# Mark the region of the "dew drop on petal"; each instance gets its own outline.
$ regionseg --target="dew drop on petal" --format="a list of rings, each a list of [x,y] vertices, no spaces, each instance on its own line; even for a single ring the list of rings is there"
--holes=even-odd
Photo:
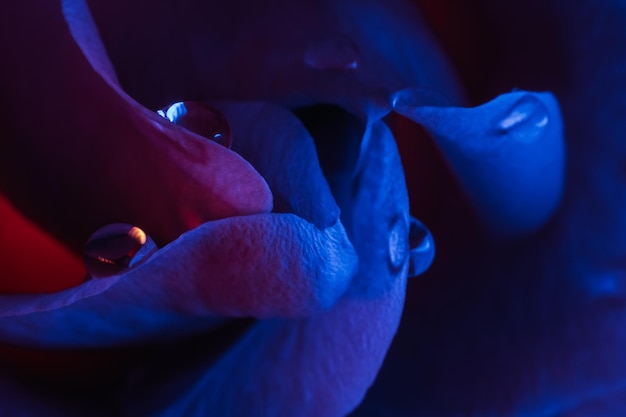
[[[393,270],[398,271],[403,267],[409,252],[408,231],[406,220],[404,216],[396,216],[391,223],[391,225],[388,237],[388,258],[389,264]]]
[[[90,276],[94,278],[102,278],[116,274],[133,265],[155,252],[157,248],[151,238],[141,229],[133,225],[121,223],[115,223],[100,228],[89,238],[85,246],[84,257],[86,268]]]
[[[229,122],[223,113],[217,109],[207,104],[193,101],[187,101],[183,102],[178,102],[173,104],[165,110],[156,111],[160,114],[164,114],[166,118],[172,122],[189,130],[199,135],[212,140],[230,149],[232,142],[232,134]]]
[[[500,134],[511,134],[522,140],[528,141],[538,136],[543,132],[549,121],[548,112],[543,103],[537,98],[528,94],[519,99],[507,112],[504,116],[500,118],[497,127]]]
[[[420,275],[428,269],[432,263],[435,255],[435,246],[433,237],[429,230],[419,221],[411,216],[408,236],[409,244],[409,268],[408,277],[414,277]]]
[[[353,40],[346,36],[337,34],[325,37],[309,45],[305,53],[304,58],[305,64],[311,68],[319,70],[356,70],[360,65],[359,61],[360,57],[355,44]]]

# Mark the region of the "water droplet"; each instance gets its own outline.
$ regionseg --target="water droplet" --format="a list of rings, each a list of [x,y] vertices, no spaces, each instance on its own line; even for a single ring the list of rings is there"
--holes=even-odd
[[[179,125],[199,135],[212,140],[230,149],[232,142],[232,134],[229,122],[222,112],[211,106],[200,102],[188,101],[174,103],[164,111],[160,109],[158,112],[175,124]]]
[[[392,221],[388,239],[388,258],[390,266],[398,272],[402,267],[407,258],[409,250],[408,231],[407,223],[404,216],[399,215]]]
[[[409,268],[408,277],[414,277],[420,275],[429,268],[433,261],[435,253],[435,246],[433,237],[429,230],[419,221],[411,216],[408,237],[410,253],[409,254]]]
[[[530,140],[539,135],[547,125],[549,121],[547,109],[539,99],[531,95],[523,95],[512,107],[499,121],[497,127],[501,134],[515,134],[519,139]]]
[[[451,105],[445,96],[438,92],[421,87],[411,87],[396,92],[391,95],[391,99],[392,107],[397,111],[401,113],[404,111],[414,109],[420,107],[447,107]]]
[[[101,278],[116,274],[132,266],[142,259],[154,253],[157,249],[156,245],[140,228],[127,224],[118,223],[105,226],[97,230],[88,240],[85,247],[84,258],[87,270],[92,278]]]
[[[305,64],[311,68],[321,70],[356,70],[359,66],[359,54],[356,46],[352,39],[343,35],[332,35],[311,44],[306,51],[304,57]]]

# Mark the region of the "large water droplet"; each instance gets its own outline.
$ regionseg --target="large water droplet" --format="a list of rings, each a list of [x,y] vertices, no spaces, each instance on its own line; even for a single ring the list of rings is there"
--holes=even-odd
[[[529,94],[519,99],[508,111],[504,117],[500,118],[497,127],[501,134],[511,134],[521,140],[528,141],[533,139],[543,132],[549,121],[548,113],[544,104],[537,98]]]
[[[230,149],[232,142],[232,134],[229,122],[222,112],[207,104],[193,101],[186,101],[174,103],[164,111],[162,110],[156,111],[161,115],[168,119],[172,122],[185,128],[199,135],[212,140]]]
[[[435,246],[433,237],[429,230],[419,221],[412,216],[410,220],[409,233],[409,268],[408,277],[414,277],[420,275],[428,269],[432,263],[435,255]]]
[[[314,69],[323,70],[356,70],[359,66],[359,54],[356,46],[353,40],[346,36],[342,35],[330,35],[311,44],[307,49],[304,56],[304,60],[307,66]]]
[[[405,217],[400,215],[395,217],[391,224],[391,225],[388,237],[388,260],[390,265],[394,270],[399,271],[402,267],[407,258],[409,245],[408,240],[408,232],[407,223]]]
[[[91,277],[101,278],[116,274],[132,266],[142,259],[154,253],[157,249],[156,245],[140,228],[127,224],[118,223],[105,226],[97,230],[88,240],[85,247],[84,258],[87,270]]]

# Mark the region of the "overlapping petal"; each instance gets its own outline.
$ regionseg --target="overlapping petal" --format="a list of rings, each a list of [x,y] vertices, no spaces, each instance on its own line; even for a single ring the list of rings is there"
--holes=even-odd
[[[241,157],[227,149],[175,126],[139,105],[116,86],[112,75],[106,71],[107,56],[102,56],[103,50],[93,49],[86,56],[81,48],[93,44],[93,32],[76,27],[75,21],[82,21],[73,14],[68,17],[74,33],[70,29],[59,2],[34,1],[11,3],[2,13],[2,91],[4,102],[2,117],[5,134],[1,143],[0,188],[18,208],[79,251],[89,235],[104,224],[123,221],[133,223],[149,231],[158,243],[166,243],[205,221],[234,216],[271,211],[271,193],[261,176]],[[78,32],[91,40],[78,42],[73,36]],[[71,9],[80,16],[85,11]]]
[[[35,347],[99,347],[133,343],[146,343],[174,338],[211,328],[220,316],[248,316],[261,318],[303,316],[330,307],[345,290],[352,276],[357,261],[340,222],[322,231],[294,215],[262,214],[209,222],[189,232],[148,259],[121,275],[90,281],[78,287],[50,295],[0,296],[0,341]]]
[[[41,93],[35,94],[24,78],[2,84],[2,92],[12,100],[4,114],[7,128],[21,140],[3,142],[2,188],[21,208],[77,248],[101,224],[121,220],[137,223],[164,243],[204,221],[239,216],[210,222],[187,234],[123,276],[84,285],[59,296],[25,297],[56,320],[79,320],[71,344],[87,343],[98,335],[118,343],[159,338],[158,327],[180,334],[207,327],[203,318],[214,314],[267,317],[309,314],[333,302],[346,286],[351,255],[336,219],[338,211],[312,161],[310,139],[289,112],[262,105],[233,107],[230,116],[268,142],[241,142],[237,149],[267,178],[277,210],[296,214],[252,214],[270,210],[272,196],[260,176],[241,158],[163,121],[127,97],[98,57],[81,55],[91,40],[76,45],[71,13],[64,9],[71,28],[64,26],[57,6],[24,2],[10,5],[2,20],[3,39],[19,38],[25,48],[2,47],[10,63],[4,74],[47,63],[46,77],[35,76]],[[613,205],[619,176],[618,145],[610,149],[587,140],[602,132],[603,145],[616,136],[613,117],[596,116],[589,123],[583,113],[576,125],[574,160],[568,174],[581,189],[569,185],[561,217],[541,235],[512,246],[494,247],[456,218],[442,216],[434,231],[452,251],[439,266],[436,281],[417,284],[408,309],[408,335],[385,377],[403,380],[409,371],[416,384],[392,385],[381,397],[396,400],[395,408],[436,415],[543,414],[576,405],[572,395],[592,398],[621,387],[620,366],[593,368],[597,357],[613,358],[612,364],[621,364],[616,347],[623,346],[622,336],[614,331],[621,318],[621,216],[621,198]],[[292,106],[329,102],[362,114],[371,114],[389,92],[415,84],[433,87],[458,100],[458,91],[431,40],[415,22],[416,14],[403,3],[298,3],[275,12],[259,2],[246,16],[239,13],[243,3],[186,3],[166,12],[185,17],[162,27],[160,4],[92,1],[101,27],[120,73],[120,81],[144,104],[160,106],[179,99],[272,99]],[[402,303],[404,270],[389,270],[389,229],[407,220],[399,162],[389,134],[377,124],[358,181],[355,205],[342,205],[346,227],[361,259],[360,271],[347,294],[333,309],[308,319],[260,321],[217,362],[199,360],[202,376],[172,378],[171,396],[163,395],[159,410],[146,406],[158,392],[148,387],[130,410],[159,412],[163,415],[214,413],[300,415],[344,415],[358,403],[377,371],[398,322]],[[365,71],[355,73],[307,68],[303,56],[312,41],[330,34],[348,35],[356,43]],[[575,89],[565,99],[566,119],[578,116],[581,97],[599,107],[605,102]],[[44,335],[49,346],[60,342],[45,328],[29,334],[25,326],[43,326],[34,316],[12,335],[23,342]],[[158,17],[146,31],[127,44],[128,32],[114,30],[137,22],[139,15]],[[62,64],[33,50],[47,42],[62,46]],[[106,317],[84,335],[81,318]],[[225,272],[219,281],[204,280],[211,265]],[[599,78],[592,65],[576,74],[580,79]],[[280,164],[254,157],[265,146]],[[599,250],[590,245],[598,235],[612,238]],[[302,280],[292,287],[288,274],[303,270]],[[58,106],[67,112],[48,115],[44,106]],[[8,321],[34,314],[15,309]],[[130,309],[110,314],[111,301]],[[594,171],[609,153],[614,158],[602,170]],[[612,220],[593,218],[599,206]],[[9,20],[29,22],[14,32]],[[230,241],[234,233],[258,239]],[[581,231],[573,243],[562,244],[574,231]],[[52,132],[56,142],[37,140]],[[134,323],[146,333],[129,334]],[[292,136],[272,127],[283,123]],[[295,383],[285,376],[296,374],[303,378]],[[593,369],[580,378],[572,371]],[[447,206],[446,215],[465,206]],[[184,276],[185,285],[166,276]],[[349,23],[344,17],[353,13],[360,17]],[[343,272],[318,272],[327,266]],[[504,394],[494,400],[494,385]],[[141,55],[138,46],[154,45]],[[97,108],[85,105],[98,96]],[[290,156],[305,159],[301,168]],[[423,120],[424,126],[433,121],[434,113]],[[415,389],[423,394],[416,404]],[[282,163],[289,172],[281,178]],[[319,7],[333,12],[316,14]]]
[[[215,363],[213,359],[200,358],[171,376],[163,386],[154,386],[149,379],[142,382],[131,400],[130,415],[199,416],[208,414],[242,416],[270,415],[281,416],[343,416],[357,405],[374,379],[397,327],[402,309],[408,260],[408,240],[397,242],[391,238],[395,227],[408,231],[408,204],[399,157],[391,133],[380,121],[373,126],[371,146],[366,152],[355,185],[357,191],[353,205],[340,207],[353,219],[345,225],[360,259],[359,270],[345,296],[330,310],[302,320],[273,320],[259,322]],[[390,264],[390,251],[399,251],[400,265]],[[158,361],[176,363],[176,358],[169,357]]]
[[[357,261],[339,218],[339,211],[318,162],[313,140],[298,120],[289,112],[278,107],[259,103],[222,105],[234,123],[235,147],[258,168],[274,192],[276,204],[285,214],[275,213],[233,217],[206,223],[185,234],[150,257],[117,276],[92,281],[60,293],[46,295],[1,296],[0,338],[5,342],[36,347],[97,347],[164,340],[207,330],[224,321],[218,317],[252,317],[261,318],[306,316],[333,305],[348,286],[354,273]]]

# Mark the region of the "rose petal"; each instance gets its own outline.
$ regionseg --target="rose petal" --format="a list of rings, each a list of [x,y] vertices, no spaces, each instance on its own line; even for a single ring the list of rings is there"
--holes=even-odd
[[[377,122],[373,128],[371,146],[366,152],[356,185],[358,189],[354,205],[341,208],[350,212],[353,219],[347,227],[360,259],[359,271],[348,292],[332,310],[301,320],[273,320],[260,322],[216,363],[199,358],[187,369],[177,368],[178,379],[173,375],[164,386],[154,386],[153,380],[143,381],[144,394],[132,391],[130,410],[133,415],[174,415],[197,416],[208,414],[242,416],[275,415],[294,416],[343,416],[356,406],[375,377],[397,327],[402,309],[408,262],[407,256],[396,268],[389,265],[389,250],[397,250],[408,255],[408,240],[390,249],[391,228],[398,223],[408,232],[408,204],[399,157],[392,136],[382,122]],[[177,357],[168,357],[162,361],[177,363]]]
[[[39,296],[1,296],[0,338],[5,341],[34,347],[64,347],[105,346],[161,340],[208,329],[223,321],[218,316],[238,317],[249,316],[261,318],[306,316],[331,306],[345,290],[354,272],[356,258],[339,219],[339,210],[319,166],[313,141],[299,121],[288,111],[270,104],[222,104],[236,123],[233,132],[240,150],[258,163],[274,192],[280,207],[295,214],[265,214],[235,217],[207,223],[189,232],[137,266],[118,276],[88,282],[81,286],[58,294]]]
[[[564,173],[564,144],[561,117],[557,102],[551,94],[516,92],[503,95],[484,105],[469,109],[449,107],[426,107],[412,104],[413,92],[409,90],[397,94],[394,109],[398,112],[420,124],[433,134],[483,221],[493,235],[502,238],[514,238],[534,232],[546,223],[555,210],[561,199]]]
[[[107,60],[95,50],[89,50],[87,56],[80,47],[90,43],[83,39],[79,44],[73,36],[94,36],[75,26],[81,19],[69,15],[72,31],[62,13],[60,2],[13,2],[3,10],[0,51],[5,63],[0,70],[5,107],[2,113],[4,128],[7,133],[0,145],[0,188],[19,209],[78,251],[91,233],[104,224],[122,221],[135,224],[146,230],[160,243],[170,242],[183,232],[208,220],[269,211],[271,207],[271,195],[265,182],[247,162],[230,150],[206,140],[170,123],[142,107],[114,85],[99,66],[97,72],[91,64]]]
[[[208,319],[215,316],[292,317],[305,316],[329,307],[344,291],[353,274],[355,262],[351,247],[340,223],[321,231],[293,214],[261,214],[209,222],[184,235],[141,264],[122,275],[87,282],[79,287],[51,295],[0,296],[0,339],[5,342],[34,347],[100,347],[131,343],[144,343],[178,337],[212,327],[216,322]]]
[[[312,138],[300,121],[287,109],[267,103],[216,103],[232,122],[234,139],[233,149],[253,165],[261,174],[268,183],[274,198],[274,211],[295,213],[322,230],[335,224],[339,216],[339,209],[320,167],[314,142]]]

